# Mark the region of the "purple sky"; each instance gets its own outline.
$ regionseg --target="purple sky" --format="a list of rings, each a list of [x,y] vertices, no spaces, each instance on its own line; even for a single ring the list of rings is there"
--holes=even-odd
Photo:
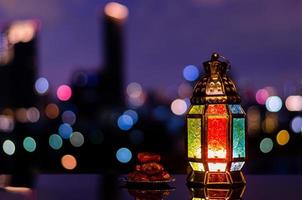
[[[229,58],[233,66],[232,71],[239,83],[248,81],[258,88],[268,85],[279,86],[286,81],[296,82],[301,85],[302,63],[302,2],[298,0],[206,0],[184,0],[180,1],[170,0],[161,1],[147,0],[133,0],[131,1],[119,1],[130,7],[129,19],[125,25],[127,82],[136,81],[149,88],[164,88],[171,91],[177,91],[176,87],[183,81],[182,74],[183,67],[189,64],[199,65],[204,61],[208,59],[213,51],[217,51]],[[39,39],[39,59],[40,67],[39,74],[48,78],[55,88],[62,83],[68,83],[73,70],[82,68],[94,69],[103,61],[100,44],[101,36],[99,20],[101,9],[107,1],[99,0],[75,0],[71,1],[63,0],[0,0],[0,22],[3,23],[15,19],[24,19],[33,18],[40,19],[42,24]]]

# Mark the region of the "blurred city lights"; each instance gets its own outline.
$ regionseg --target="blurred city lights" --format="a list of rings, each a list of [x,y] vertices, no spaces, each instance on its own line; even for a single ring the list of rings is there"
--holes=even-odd
[[[146,96],[142,89],[141,85],[135,82],[129,83],[126,90],[128,97],[127,99],[131,106],[135,107],[139,107],[143,105],[146,99]]]
[[[49,138],[49,143],[50,147],[54,149],[55,150],[57,150],[61,148],[63,144],[62,138],[57,134],[52,134]]]
[[[302,111],[302,96],[298,95],[294,95],[296,96],[290,96],[286,99],[285,103],[286,107],[289,111]]]
[[[16,114],[15,116],[17,120],[18,121],[22,123],[24,123],[28,122],[27,114],[27,110],[24,108],[20,108],[16,110]]]
[[[132,155],[131,151],[127,148],[120,148],[116,153],[116,157],[119,162],[123,163],[127,163],[132,159]]]
[[[183,76],[185,80],[190,81],[195,81],[199,76],[199,71],[197,67],[193,65],[190,65],[186,66],[183,70]]]
[[[133,119],[128,115],[122,114],[124,115],[121,115],[118,119],[117,124],[120,129],[125,131],[131,129],[131,128],[133,125]]]
[[[59,111],[60,113],[58,106],[56,104],[50,103],[52,104],[48,104],[45,109],[45,113],[48,118],[53,119],[57,118],[59,114]]]
[[[263,105],[264,105],[266,101],[269,96],[269,94],[267,90],[265,89],[259,89],[256,93],[256,100],[258,104]]]
[[[70,143],[75,147],[81,147],[84,143],[84,137],[82,133],[78,132],[73,132],[71,136],[70,137]]]
[[[277,143],[282,146],[282,145],[286,145],[289,141],[290,137],[289,132],[286,130],[283,130],[279,131],[279,132],[276,137]]]
[[[49,83],[47,79],[43,77],[42,77],[38,79],[37,79],[35,83],[35,89],[38,94],[42,95],[46,93],[48,91],[49,87]]]
[[[259,108],[255,106],[252,106],[248,108],[247,113],[247,120],[248,130],[248,134],[251,136],[258,132],[259,132],[260,128],[261,119],[260,118],[260,112]]]
[[[273,148],[273,141],[269,138],[264,138],[260,143],[260,150],[264,153],[269,153]]]
[[[62,114],[62,121],[65,123],[67,123],[71,125],[75,125],[74,124],[76,121],[76,116],[74,112],[70,110],[66,110],[68,111],[64,111]]]
[[[40,118],[40,114],[39,110],[35,107],[30,107],[32,108],[27,109],[26,113],[27,119],[28,121],[33,123],[38,121]]]
[[[34,152],[36,148],[36,144],[35,140],[31,137],[26,137],[23,141],[23,146],[26,151],[30,152]]]
[[[4,152],[8,155],[13,155],[15,152],[15,144],[10,140],[5,140],[2,147]]]
[[[266,112],[265,118],[263,122],[262,123],[262,128],[265,133],[271,133],[277,129],[278,127],[278,115],[276,113]]]
[[[104,9],[105,14],[110,17],[120,21],[126,19],[128,15],[129,12],[127,7],[119,3],[115,2],[111,2],[107,3]]]
[[[71,155],[67,154],[68,155],[64,155],[61,159],[61,163],[64,168],[68,170],[72,170],[75,169],[77,165],[77,161],[75,157]]]
[[[8,115],[0,115],[0,131],[7,132],[9,132],[13,131],[14,127],[15,127],[15,123],[13,117]]]
[[[129,138],[132,144],[141,144],[144,140],[144,133],[142,131],[138,130],[134,130],[129,133]]]
[[[66,123],[64,123],[60,125],[58,131],[62,138],[65,139],[69,139],[73,131],[72,127],[68,124]]]
[[[178,96],[181,98],[186,98],[191,97],[193,90],[192,86],[190,84],[186,83],[182,83],[178,88]]]
[[[124,115],[127,115],[131,117],[133,121],[133,125],[134,124],[138,121],[138,115],[136,111],[132,110],[128,110],[124,112]]]
[[[24,42],[24,43],[28,42],[34,38],[37,27],[37,26],[36,22],[29,20],[25,20],[23,21],[16,21],[10,26],[7,35],[8,33],[8,39],[11,44],[15,44],[20,42]]]
[[[181,99],[178,99],[174,100],[171,104],[171,111],[176,115],[182,115],[186,112],[188,107],[185,101]]]
[[[57,92],[57,98],[62,101],[67,101],[71,98],[72,94],[72,92],[71,88],[67,85],[62,85],[58,87]]]
[[[268,98],[267,99],[265,103],[267,110],[271,112],[277,112],[281,110],[282,106],[282,101],[280,97],[276,96],[271,96]]]
[[[302,118],[301,116],[297,116],[293,118],[291,122],[291,129],[292,129],[294,133],[301,133],[302,131]]]
[[[141,85],[135,82],[133,82],[129,84],[128,85],[126,90],[129,97],[134,98],[138,98],[141,94],[143,90],[142,89]]]

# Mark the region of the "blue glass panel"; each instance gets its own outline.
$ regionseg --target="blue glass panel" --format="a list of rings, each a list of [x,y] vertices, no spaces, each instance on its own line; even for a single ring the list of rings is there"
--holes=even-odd
[[[242,168],[245,162],[232,162],[231,167],[231,171],[240,171]]]
[[[241,105],[237,104],[233,105],[229,105],[229,109],[231,110],[232,114],[244,114],[243,109],[242,111]]]
[[[234,118],[233,121],[233,158],[243,158],[246,156],[245,147],[245,119],[243,118]]]

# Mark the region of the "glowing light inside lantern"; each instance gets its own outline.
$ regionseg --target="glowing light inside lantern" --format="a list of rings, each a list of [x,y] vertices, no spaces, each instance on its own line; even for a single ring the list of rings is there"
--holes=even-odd
[[[208,163],[208,165],[209,171],[214,172],[224,172],[226,169],[227,163]]]

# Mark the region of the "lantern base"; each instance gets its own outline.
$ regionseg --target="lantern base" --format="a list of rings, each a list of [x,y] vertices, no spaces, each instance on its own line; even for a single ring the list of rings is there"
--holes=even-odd
[[[246,183],[245,179],[241,171],[228,172],[203,172],[191,171],[187,179],[188,186],[191,187],[200,187],[205,185],[210,186],[217,186],[236,187],[236,185],[245,185]]]

